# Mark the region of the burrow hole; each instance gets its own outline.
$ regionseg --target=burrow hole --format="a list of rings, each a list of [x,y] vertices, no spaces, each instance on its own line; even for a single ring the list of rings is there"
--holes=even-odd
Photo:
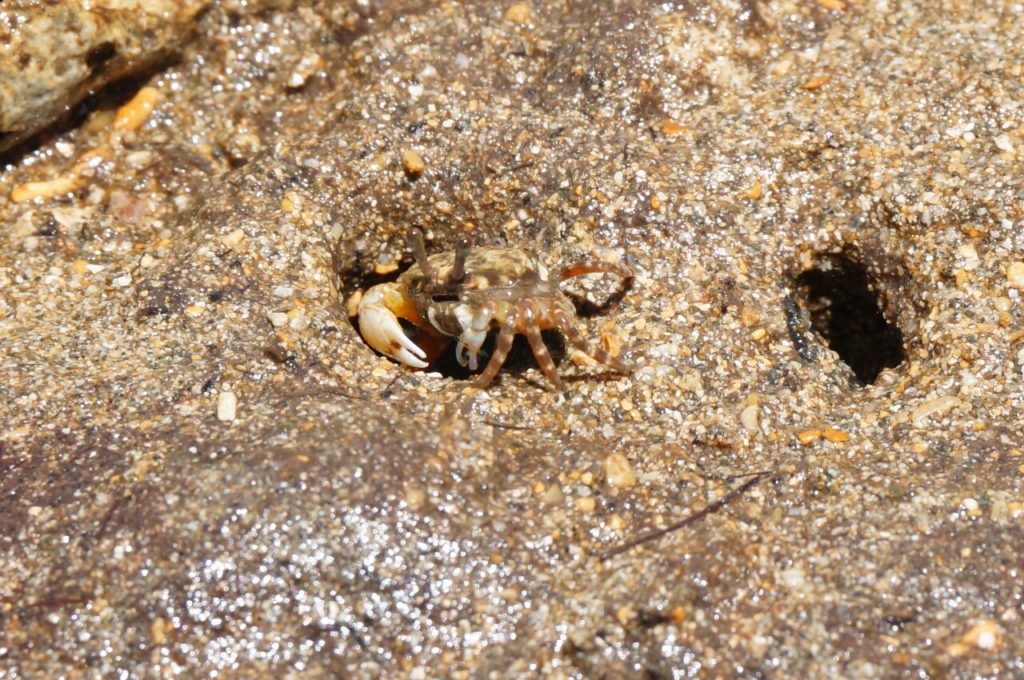
[[[860,385],[871,385],[883,370],[899,366],[906,358],[903,335],[900,328],[886,318],[879,286],[852,252],[819,255],[815,266],[796,277],[796,295],[798,304],[808,314],[811,327],[853,372]]]

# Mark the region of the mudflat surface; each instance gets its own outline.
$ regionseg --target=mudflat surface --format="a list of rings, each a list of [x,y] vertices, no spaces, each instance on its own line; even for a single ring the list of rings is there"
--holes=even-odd
[[[109,91],[72,126],[5,155],[0,193],[0,676],[232,676],[534,677],[773,677],[1014,676],[1024,674],[1024,426],[1024,5],[1000,2],[617,2],[597,12],[589,3],[222,3],[190,17],[173,60],[138,82]],[[479,391],[449,357],[427,372],[406,371],[368,348],[348,315],[354,297],[410,265],[403,244],[413,225],[425,230],[429,253],[449,250],[465,234],[481,245],[530,248],[552,267],[594,257],[627,262],[637,275],[624,291],[613,277],[580,278],[563,286],[576,299],[582,334],[636,364],[627,377],[596,364],[549,336],[567,391],[553,392],[524,347],[517,349],[493,386]],[[410,150],[424,165],[409,173]]]

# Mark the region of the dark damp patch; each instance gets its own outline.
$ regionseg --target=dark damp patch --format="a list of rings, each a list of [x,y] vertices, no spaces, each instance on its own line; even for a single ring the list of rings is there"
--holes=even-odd
[[[872,384],[883,370],[899,366],[906,359],[903,335],[900,329],[886,318],[877,283],[871,278],[865,266],[850,252],[836,254],[826,254],[819,257],[815,266],[799,275],[795,282],[798,302],[809,314],[811,328],[850,367],[860,385]]]
[[[89,50],[84,58],[87,66],[90,71],[95,71],[107,62],[114,58],[117,54],[117,47],[111,42],[107,41],[99,44]]]

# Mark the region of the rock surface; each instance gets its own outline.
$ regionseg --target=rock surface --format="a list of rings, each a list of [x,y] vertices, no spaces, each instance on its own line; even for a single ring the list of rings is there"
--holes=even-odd
[[[116,128],[117,113],[104,109],[3,168],[0,215],[0,362],[5,407],[0,415],[0,668],[17,678],[69,673],[145,675],[475,676],[866,677],[1024,673],[1020,547],[1024,541],[1024,304],[1018,282],[1024,256],[1024,7],[998,2],[818,2],[618,3],[598,14],[588,2],[224,3],[198,17],[194,42],[148,82],[161,99],[137,129]],[[594,255],[627,260],[638,274],[624,293],[603,277],[572,284],[586,337],[623,352],[638,368],[624,377],[557,350],[568,391],[552,393],[526,351],[518,351],[495,384],[481,393],[450,359],[429,372],[406,372],[366,347],[347,314],[350,297],[394,272],[409,227],[423,227],[432,253],[459,239],[532,248],[554,265]]]
[[[82,98],[115,80],[141,72],[173,54],[192,30],[194,16],[209,4],[209,0],[76,0],[60,2],[40,0],[17,0],[0,7],[0,152],[6,151],[67,114]]]

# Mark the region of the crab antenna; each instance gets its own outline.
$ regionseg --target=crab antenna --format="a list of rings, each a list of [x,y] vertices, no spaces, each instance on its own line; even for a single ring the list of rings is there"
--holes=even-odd
[[[436,272],[428,260],[422,232],[420,229],[414,227],[409,231],[408,242],[409,248],[412,252],[417,264],[424,275],[430,280],[434,280]]]
[[[457,243],[454,264],[447,276],[447,282],[452,283],[460,282],[465,276],[465,262],[470,249],[470,240],[466,237],[461,237]]]

